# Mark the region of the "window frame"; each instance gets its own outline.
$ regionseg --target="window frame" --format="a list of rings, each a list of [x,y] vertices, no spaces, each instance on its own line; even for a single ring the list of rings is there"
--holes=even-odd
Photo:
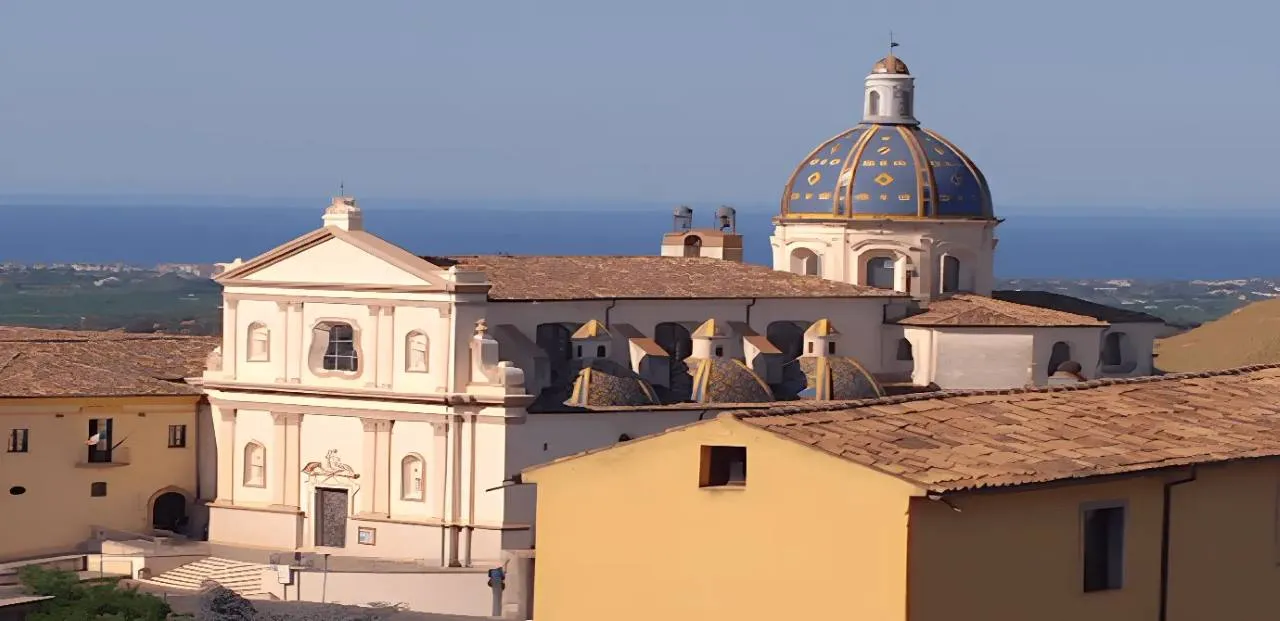
[[[187,448],[187,424],[172,424],[168,426],[168,448]]]
[[[700,450],[700,460],[699,487],[705,489],[743,489],[747,486],[748,466],[747,447],[731,445],[701,445]],[[741,463],[741,476],[736,479],[734,465]]]
[[[87,463],[113,463],[113,418],[90,418],[88,438],[99,434],[99,441],[95,444],[87,446],[88,452]]]
[[[270,362],[271,339],[270,330],[264,322],[256,321],[249,324],[246,334],[246,361],[251,362]],[[263,344],[260,352],[254,346],[259,343]]]
[[[242,477],[242,487],[257,488],[265,488],[267,484],[267,453],[265,445],[255,440],[252,440],[246,443],[242,451],[243,470]],[[254,464],[252,458],[253,454],[261,454],[261,464]],[[255,472],[258,476],[253,476]]]
[[[405,372],[420,373],[430,373],[430,339],[423,330],[412,330],[405,336]],[[421,355],[420,361],[417,354]]]
[[[358,378],[362,375],[364,367],[362,363],[365,357],[361,343],[362,332],[358,323],[348,318],[325,318],[316,321],[312,328],[312,339],[308,354],[308,365],[312,374],[318,377],[336,377],[348,379]],[[334,328],[344,327],[351,330],[351,355],[340,357],[353,359],[354,370],[326,369],[326,360],[334,355],[330,355],[331,344],[335,341],[332,337]]]
[[[95,482],[91,482],[90,497],[100,498],[108,496],[108,486],[106,481],[97,481]]]
[[[20,453],[29,453],[29,428],[11,428],[8,438],[7,449],[7,453],[15,454]]]
[[[401,460],[401,489],[400,497],[401,501],[418,502],[424,502],[426,498],[426,479],[427,469],[425,459],[417,453],[408,453]],[[420,474],[419,480],[420,486],[417,490],[412,489],[410,480],[405,479],[413,462],[417,464]]]
[[[1080,586],[1083,593],[1096,593],[1120,590],[1124,589],[1126,580],[1127,546],[1130,513],[1127,501],[1117,500],[1084,503],[1079,510],[1080,536]],[[1090,525],[1090,516],[1103,511],[1120,511],[1118,543],[1113,542],[1114,533],[1108,533],[1107,538],[1102,544],[1105,557],[1102,561],[1106,574],[1091,580]]]

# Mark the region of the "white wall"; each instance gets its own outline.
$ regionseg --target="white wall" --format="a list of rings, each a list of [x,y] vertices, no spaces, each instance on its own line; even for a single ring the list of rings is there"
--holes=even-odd
[[[1034,336],[1028,333],[1010,333],[1006,331],[959,329],[946,331],[934,329],[935,374],[933,379],[942,389],[979,389],[1021,387],[1032,381],[1032,355]]]

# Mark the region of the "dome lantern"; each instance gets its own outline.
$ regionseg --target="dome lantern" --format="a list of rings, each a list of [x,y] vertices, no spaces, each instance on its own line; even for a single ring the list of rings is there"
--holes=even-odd
[[[914,116],[914,79],[910,74],[905,62],[896,57],[892,50],[900,44],[894,41],[891,33],[889,54],[874,64],[871,72],[865,79],[863,122],[885,124],[919,125],[919,121]]]

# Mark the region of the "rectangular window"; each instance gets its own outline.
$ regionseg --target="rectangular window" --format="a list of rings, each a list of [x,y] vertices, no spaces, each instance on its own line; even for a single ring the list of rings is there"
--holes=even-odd
[[[106,419],[89,419],[88,437],[86,443],[88,447],[88,463],[112,463],[112,419]]]
[[[8,440],[7,452],[12,453],[28,453],[28,441],[29,429],[11,429]]]
[[[186,447],[186,441],[187,425],[170,425],[168,436],[168,448],[181,448]]]
[[[1121,589],[1123,581],[1123,566],[1125,511],[1124,506],[1108,506],[1085,509],[1083,517],[1083,590],[1088,592]]]
[[[702,446],[701,459],[700,487],[744,486],[746,482],[746,448],[735,446]]]
[[[91,485],[91,497],[105,497],[107,494],[107,482],[93,482]]]

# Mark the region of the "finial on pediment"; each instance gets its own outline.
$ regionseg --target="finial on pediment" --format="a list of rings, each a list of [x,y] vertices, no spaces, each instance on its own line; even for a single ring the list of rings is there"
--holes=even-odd
[[[475,326],[475,336],[482,338],[486,336],[488,331],[487,322],[485,318],[481,318],[476,321]]]

